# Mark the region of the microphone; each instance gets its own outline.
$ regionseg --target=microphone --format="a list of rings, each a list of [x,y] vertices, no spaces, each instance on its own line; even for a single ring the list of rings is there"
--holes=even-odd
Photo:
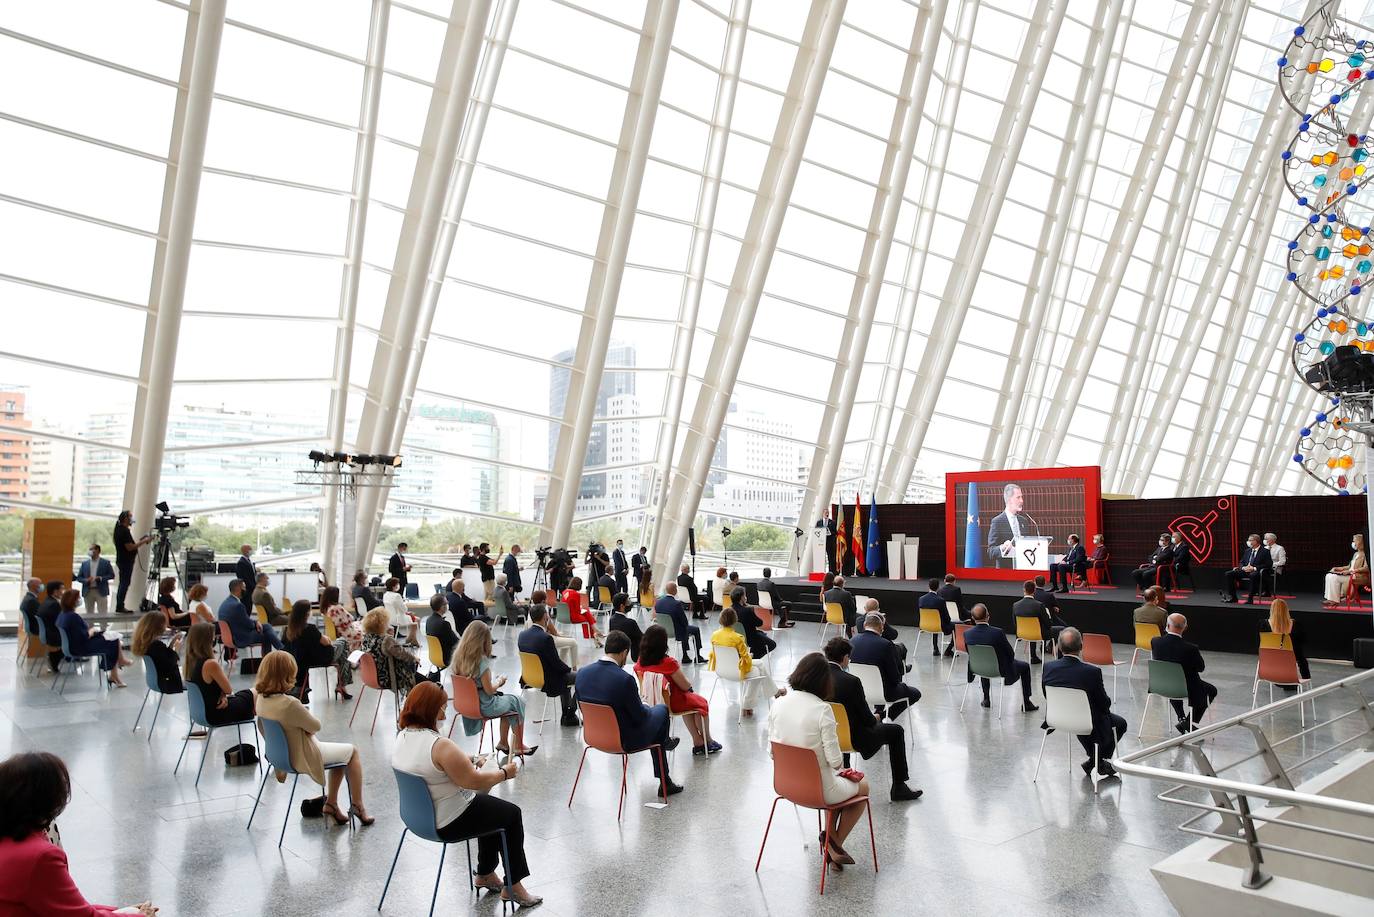
[[[1027,513],[1023,510],[1020,515],[1024,516],[1035,526],[1036,530],[1035,534],[1040,536],[1040,528],[1035,520]]]

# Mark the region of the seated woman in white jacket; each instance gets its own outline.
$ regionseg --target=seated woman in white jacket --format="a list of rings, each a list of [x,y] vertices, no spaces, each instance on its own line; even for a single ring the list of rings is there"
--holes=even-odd
[[[811,749],[818,759],[823,795],[827,804],[839,804],[848,799],[868,796],[869,784],[866,778],[855,782],[837,775],[844,768],[834,713],[828,700],[832,692],[831,667],[820,652],[811,652],[798,662],[789,680],[792,690],[773,704],[769,713],[769,742]],[[854,860],[843,848],[842,844],[863,814],[863,803],[857,801],[831,815],[830,842],[826,852],[826,861],[838,870],[845,864],[853,864]],[[822,832],[819,839],[823,843],[826,835]]]
[[[406,634],[405,646],[417,646],[417,618],[409,612],[398,578],[393,577],[387,580],[383,600],[383,605],[388,614],[390,626],[396,630],[397,636],[404,632]]]

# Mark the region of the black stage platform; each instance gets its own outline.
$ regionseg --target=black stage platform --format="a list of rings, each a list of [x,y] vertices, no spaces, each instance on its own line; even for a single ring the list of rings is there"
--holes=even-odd
[[[1188,639],[1204,650],[1244,653],[1257,652],[1259,624],[1268,617],[1268,604],[1230,604],[1222,602],[1218,590],[1205,588],[1170,592],[1169,609],[1185,614],[1189,620]],[[1351,611],[1322,608],[1320,592],[1285,596],[1295,617],[1303,623],[1308,657],[1350,661],[1354,638],[1374,637],[1374,620],[1368,603]],[[1115,643],[1134,644],[1133,612],[1142,602],[1133,589],[1101,586],[1088,593],[1058,594],[1062,619],[1085,632],[1109,634]],[[895,626],[915,627],[917,620],[917,601],[927,590],[926,581],[896,581],[883,578],[850,577],[845,587],[856,595],[876,598]],[[966,608],[980,602],[988,606],[992,623],[1014,634],[1010,605],[1023,595],[1020,583],[961,579],[958,584],[963,592]],[[820,620],[819,583],[793,577],[773,579],[779,598],[789,603],[800,620]]]

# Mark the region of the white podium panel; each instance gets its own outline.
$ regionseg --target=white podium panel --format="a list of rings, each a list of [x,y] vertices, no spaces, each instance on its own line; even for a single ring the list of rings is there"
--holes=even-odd
[[[886,544],[888,579],[903,579],[903,552],[904,540],[903,536],[895,536]]]
[[[1050,538],[1043,536],[1019,536],[1014,539],[1013,548],[1014,569],[1021,570],[1027,570],[1048,571]]]
[[[823,573],[829,569],[829,558],[826,544],[827,540],[826,532],[823,526],[813,529],[812,540],[812,564],[811,569],[815,572]]]
[[[903,579],[914,580],[918,579],[917,571],[918,567],[919,537],[908,537],[902,548],[903,556]]]

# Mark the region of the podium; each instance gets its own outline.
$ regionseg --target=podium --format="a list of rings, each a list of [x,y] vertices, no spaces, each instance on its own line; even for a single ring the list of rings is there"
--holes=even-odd
[[[812,570],[823,575],[829,568],[829,560],[827,548],[827,534],[824,527],[816,527],[812,534]]]
[[[1014,569],[1023,570],[1048,571],[1049,566],[1050,538],[1046,536],[1018,536],[1013,539],[1013,547],[1012,552]]]

